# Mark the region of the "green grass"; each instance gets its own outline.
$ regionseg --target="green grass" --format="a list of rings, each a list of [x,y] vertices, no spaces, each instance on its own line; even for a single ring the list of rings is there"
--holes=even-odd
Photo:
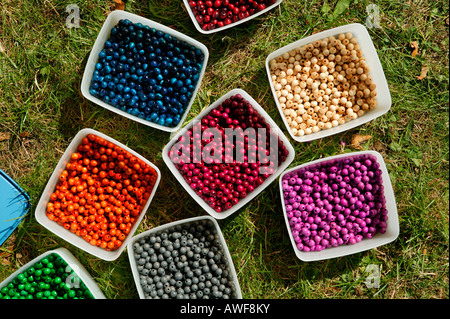
[[[244,89],[262,105],[282,129],[287,133],[270,91],[264,64],[267,55],[278,48],[318,31],[354,22],[365,24],[367,4],[376,3],[380,9],[382,29],[369,29],[388,81],[393,103],[390,111],[378,119],[344,133],[307,143],[293,143],[297,155],[290,167],[323,157],[353,151],[349,144],[353,134],[367,134],[373,136],[363,147],[380,152],[386,161],[395,192],[400,222],[400,236],[393,243],[368,251],[336,259],[307,263],[298,260],[292,250],[282,214],[278,183],[274,182],[250,203],[230,218],[219,222],[234,262],[244,298],[291,298],[448,299],[449,213],[449,122],[448,5],[446,1],[307,1],[285,0],[280,6],[266,14],[230,30],[209,35],[198,34],[180,0],[129,1],[125,9],[174,28],[204,43],[210,49],[210,58],[204,79],[188,117],[188,121],[223,94],[236,87]],[[0,248],[0,281],[30,260],[50,249],[66,247],[80,260],[97,282],[108,298],[138,298],[125,251],[115,262],[102,261],[67,243],[38,224],[34,216],[34,209],[58,160],[76,132],[85,127],[96,129],[124,143],[157,165],[163,174],[156,195],[137,233],[165,223],[206,213],[183,189],[162,161],[161,151],[171,135],[131,121],[84,100],[80,92],[80,84],[87,57],[113,1],[71,1],[5,0],[0,8],[0,77],[0,132],[9,134],[10,138],[0,142],[0,167],[20,184],[31,196],[32,210],[14,233]],[[73,3],[80,7],[82,21],[79,29],[65,28],[66,6]],[[381,277],[379,288],[367,288],[366,283],[368,265],[379,265]],[[423,64],[430,67],[426,79],[416,80]],[[419,43],[419,53],[412,58],[409,45],[413,40]]]

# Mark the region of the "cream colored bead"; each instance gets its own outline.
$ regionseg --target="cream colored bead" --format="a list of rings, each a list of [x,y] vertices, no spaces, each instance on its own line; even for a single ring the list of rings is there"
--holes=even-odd
[[[280,91],[282,89],[282,85],[280,83],[276,83],[274,86],[274,87],[276,91]]]
[[[298,130],[298,136],[304,136],[305,135],[305,131],[303,129],[299,129],[301,130]]]
[[[326,122],[324,126],[325,129],[329,129],[333,127],[331,126],[333,126],[331,122]]]

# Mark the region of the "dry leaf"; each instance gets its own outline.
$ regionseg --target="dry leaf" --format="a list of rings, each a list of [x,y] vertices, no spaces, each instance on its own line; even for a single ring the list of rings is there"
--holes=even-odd
[[[421,72],[419,76],[417,76],[415,77],[419,80],[423,80],[422,79],[426,78],[428,70],[429,70],[429,67],[425,65],[423,65],[421,69]]]
[[[32,137],[32,134],[27,131],[23,131],[20,135],[21,138],[28,138]]]
[[[412,41],[410,45],[413,50],[412,54],[410,55],[413,57],[415,57],[417,55],[418,51],[418,43],[416,41]]]
[[[114,0],[115,4],[115,10],[124,10],[125,8],[125,2],[124,4],[123,0]]]
[[[351,145],[352,148],[360,149],[361,150],[363,149],[361,145],[361,143],[371,139],[373,137],[369,135],[362,135],[356,134],[352,136]]]
[[[10,138],[10,134],[8,133],[6,133],[0,132],[0,142],[7,140],[11,139]]]
[[[0,53],[6,52],[5,51],[5,50],[0,40]]]

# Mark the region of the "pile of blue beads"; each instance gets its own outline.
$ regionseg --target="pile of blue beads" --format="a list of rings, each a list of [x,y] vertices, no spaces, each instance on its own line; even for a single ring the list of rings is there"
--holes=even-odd
[[[133,250],[139,276],[140,284],[146,299],[222,299],[237,298],[231,270],[228,263],[233,261],[228,260],[222,248],[216,229],[211,221],[203,220],[185,223],[154,233],[149,234],[136,241],[133,245]]]
[[[121,19],[117,25],[112,28],[110,35],[98,57],[89,92],[106,103],[130,114],[162,126],[173,127],[178,125],[193,95],[199,78],[205,56],[201,50],[188,43],[162,31],[140,23],[133,23],[127,19]]]

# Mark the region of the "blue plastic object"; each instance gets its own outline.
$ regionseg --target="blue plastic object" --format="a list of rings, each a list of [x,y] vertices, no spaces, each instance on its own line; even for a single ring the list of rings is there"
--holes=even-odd
[[[30,198],[28,194],[12,179],[3,171],[0,168],[0,247],[4,242],[18,226],[22,220],[30,210]]]

